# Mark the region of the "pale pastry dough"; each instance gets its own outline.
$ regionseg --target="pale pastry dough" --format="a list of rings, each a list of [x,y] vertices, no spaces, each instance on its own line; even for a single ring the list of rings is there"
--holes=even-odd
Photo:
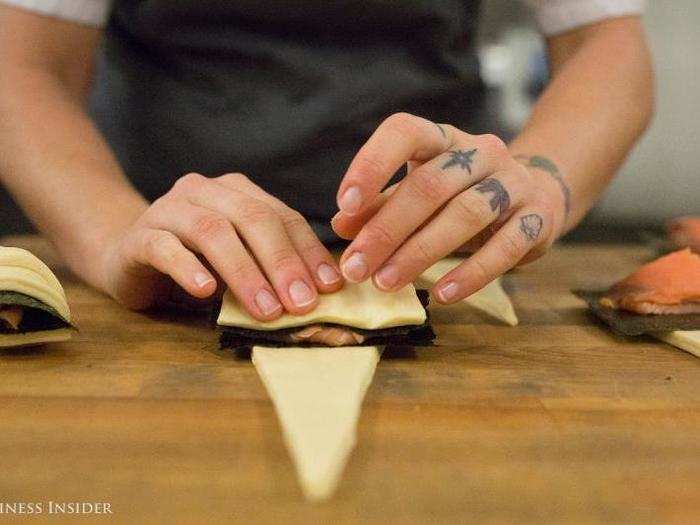
[[[252,360],[274,404],[282,429],[284,440],[295,465],[299,481],[306,498],[314,502],[329,498],[337,487],[349,455],[356,444],[356,430],[362,402],[367,389],[371,382],[380,354],[379,347],[297,348],[277,348],[253,347]]]
[[[38,258],[26,250],[14,247],[0,247],[0,291],[9,291],[21,293],[34,298],[53,308],[66,323],[71,324],[71,317],[66,295],[60,283],[51,270]],[[39,330],[27,332],[5,333],[0,333],[0,348],[30,345],[41,343],[63,341],[70,339],[74,331],[72,327],[66,327],[49,330]]]
[[[41,343],[60,342],[70,340],[74,332],[73,328],[66,327],[57,329],[27,332],[0,334],[0,348],[35,345]]]
[[[18,292],[32,297],[52,307],[66,322],[70,323],[70,312],[65,293],[60,283],[48,267],[34,255],[23,249],[12,247],[0,247],[0,290]]]
[[[463,301],[475,308],[485,312],[497,319],[511,326],[517,326],[519,322],[512,303],[509,297],[502,287],[500,277],[487,285],[479,291],[464,299]],[[419,277],[418,282],[426,286],[431,286],[437,282],[440,278],[463,262],[464,258],[450,257],[439,261],[429,268]]]
[[[676,347],[686,351],[700,358],[700,330],[697,331],[677,331],[665,332],[653,334],[654,336],[663,341]]]
[[[273,321],[261,322],[248,315],[239,305],[228,289],[225,293],[220,314],[217,321],[219,325],[232,326],[260,330],[274,330],[325,322],[363,329],[376,329],[410,325],[422,325],[426,319],[426,313],[417,296],[413,285],[409,285],[394,293],[381,292],[369,280],[358,284],[346,283],[343,289],[335,293],[319,295],[319,305],[308,314],[297,316],[286,314]]]

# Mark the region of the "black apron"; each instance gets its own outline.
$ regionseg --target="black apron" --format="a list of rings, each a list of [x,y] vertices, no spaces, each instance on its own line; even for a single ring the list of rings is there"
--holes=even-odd
[[[327,223],[336,210],[335,197],[340,180],[355,153],[385,116],[403,110],[440,122],[448,122],[473,131],[482,105],[483,89],[479,78],[475,40],[479,1],[459,0],[242,0],[117,0],[107,27],[91,101],[91,113],[130,178],[149,200],[164,194],[181,175],[193,171],[212,176],[235,171],[244,173],[264,189],[306,215],[324,241],[333,238]]]

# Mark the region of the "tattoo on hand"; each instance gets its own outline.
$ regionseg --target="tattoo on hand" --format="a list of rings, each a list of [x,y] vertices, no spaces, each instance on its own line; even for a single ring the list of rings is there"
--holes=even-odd
[[[525,164],[525,166],[541,170],[547,173],[557,181],[564,196],[565,211],[567,216],[569,215],[571,206],[571,194],[570,190],[557,166],[549,159],[545,157],[536,155],[532,156],[522,155],[516,155],[515,159]]]
[[[443,170],[450,168],[454,166],[458,166],[463,169],[466,169],[471,175],[471,166],[473,162],[473,158],[478,149],[472,149],[470,150],[463,150],[449,151],[450,157],[451,157],[442,167]]]
[[[508,192],[498,179],[488,178],[483,180],[474,186],[475,190],[482,194],[493,193],[493,195],[489,201],[490,207],[492,211],[498,210],[498,214],[500,215],[506,212],[510,206],[510,198]]]
[[[440,124],[436,123],[435,124],[444,138],[447,138],[447,135],[444,129]]]
[[[537,214],[528,214],[520,218],[520,229],[522,233],[526,236],[528,240],[534,241],[538,238],[543,224],[543,220],[541,216]]]

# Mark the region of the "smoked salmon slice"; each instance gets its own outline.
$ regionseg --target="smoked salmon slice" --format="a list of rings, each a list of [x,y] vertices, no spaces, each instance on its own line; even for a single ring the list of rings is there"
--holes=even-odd
[[[695,217],[689,216],[687,217],[682,217],[672,220],[667,223],[667,232],[672,245],[677,248],[683,248],[688,247],[697,253],[700,253],[700,217]]]
[[[600,304],[606,307],[626,310],[642,314],[677,314],[700,313],[700,256],[687,248],[664,256],[643,266],[626,278],[611,287],[604,297],[600,299]]]

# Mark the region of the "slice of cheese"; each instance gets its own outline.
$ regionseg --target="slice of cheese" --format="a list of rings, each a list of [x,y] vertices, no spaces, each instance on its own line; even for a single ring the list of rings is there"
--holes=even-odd
[[[665,332],[653,334],[654,336],[663,341],[676,347],[686,351],[700,358],[700,330],[697,331],[677,331]]]
[[[296,468],[298,480],[307,499],[314,501],[326,500],[336,489],[349,456],[356,443],[356,432],[362,401],[373,376],[380,354],[379,347],[300,348],[279,348],[253,347],[252,359],[274,405],[282,429],[284,441]]]
[[[369,280],[358,284],[346,283],[343,289],[335,293],[319,295],[319,305],[308,314],[297,316],[286,313],[274,321],[262,322],[250,316],[238,303],[228,289],[225,293],[220,313],[217,321],[219,325],[239,327],[260,330],[275,330],[325,322],[369,330],[399,326],[424,324],[426,317],[426,313],[417,296],[413,285],[409,285],[396,292],[391,293],[379,291]]]
[[[512,303],[509,297],[502,287],[500,277],[487,285],[479,291],[464,299],[463,301],[475,308],[482,311],[511,326],[516,326],[519,322]],[[437,281],[464,261],[464,258],[450,257],[439,261],[425,271],[419,278],[417,282],[422,285],[427,286],[433,286]]]

